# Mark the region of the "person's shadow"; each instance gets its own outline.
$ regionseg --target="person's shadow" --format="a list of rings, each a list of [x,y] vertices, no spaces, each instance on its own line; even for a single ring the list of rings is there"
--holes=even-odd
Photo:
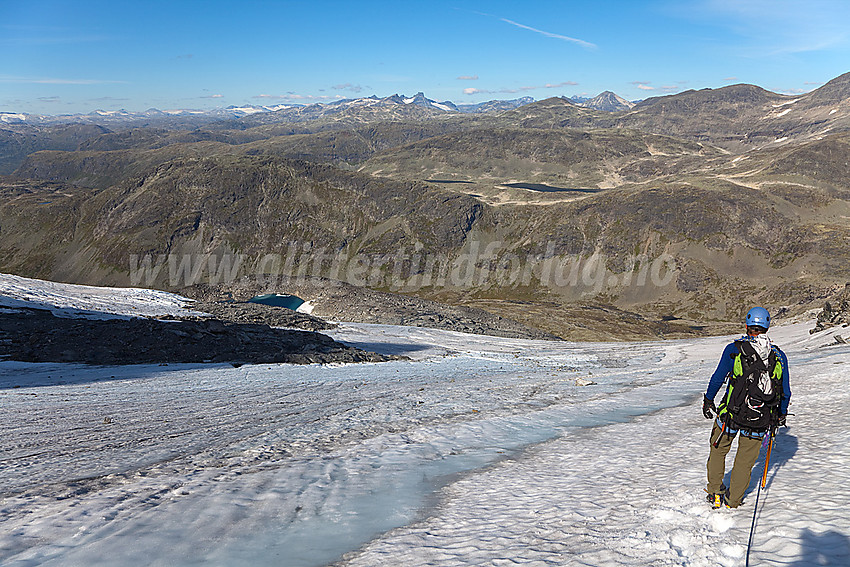
[[[768,461],[768,452],[763,447],[753,469],[757,474],[752,474],[749,486],[745,494],[746,499],[751,497],[755,499],[755,506],[759,506],[758,497],[760,490],[760,484],[765,477],[765,490],[769,489],[778,471],[796,454],[798,447],[797,437],[788,433],[788,428],[779,428],[774,438]],[[754,516],[752,530],[757,529],[757,516]],[[749,558],[749,546],[748,548],[748,560]]]
[[[850,538],[843,534],[834,530],[830,530],[819,534],[805,528],[801,531],[801,554],[790,567],[807,567],[823,565],[835,565],[846,566],[850,557]]]
[[[787,462],[791,460],[798,450],[798,440],[796,436],[792,435],[787,427],[778,428],[771,451],[770,460],[767,464],[768,468],[767,475],[767,482],[764,489],[769,489],[777,473]],[[765,462],[767,451],[763,451],[754,469],[764,471]],[[757,488],[762,479],[762,475],[757,475],[756,479],[751,479],[750,487],[748,489],[748,493]]]
[[[798,441],[796,437],[788,432],[786,428],[781,428],[777,432],[771,451],[767,474],[768,474],[765,490],[769,488],[779,469],[787,463],[795,455],[798,448]],[[745,493],[745,498],[752,497],[754,492],[758,490],[759,483],[761,483],[764,474],[765,460],[767,457],[767,452],[763,447],[759,456],[752,470],[751,481]],[[730,471],[725,474],[725,484],[729,487],[729,478],[732,472]]]
[[[772,482],[780,468],[793,458],[797,451],[798,447],[797,437],[789,433],[787,428],[780,428],[777,432],[771,451],[767,474],[768,474],[765,490],[770,488]],[[763,477],[767,452],[763,447],[752,471],[757,474],[752,474],[750,483],[745,493],[746,498],[752,497]],[[724,477],[725,485],[729,486],[731,470]]]
[[[846,535],[834,530],[827,531],[822,533],[815,533],[807,528],[802,530],[800,537],[801,553],[790,567],[809,567],[819,565],[836,565],[847,566],[850,555],[850,538]],[[790,433],[788,428],[780,428],[774,440],[767,471],[767,481],[763,490],[769,489],[779,470],[794,457],[798,448],[798,438]],[[754,469],[762,474],[754,474],[747,492],[748,496],[753,498],[762,479],[767,451],[762,450]]]

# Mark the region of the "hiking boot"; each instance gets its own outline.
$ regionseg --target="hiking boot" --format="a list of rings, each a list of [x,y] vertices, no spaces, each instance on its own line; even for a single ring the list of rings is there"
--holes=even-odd
[[[725,484],[721,484],[721,490],[716,493],[708,493],[706,499],[709,504],[711,504],[713,509],[717,509],[719,508],[728,501],[728,489]]]
[[[723,499],[726,508],[729,509],[734,509],[744,504],[744,499],[743,499],[736,505],[730,505],[730,502],[728,498],[728,494],[726,494]]]
[[[713,509],[718,509],[722,507],[726,502],[726,498],[724,493],[709,493],[706,498],[709,503]]]

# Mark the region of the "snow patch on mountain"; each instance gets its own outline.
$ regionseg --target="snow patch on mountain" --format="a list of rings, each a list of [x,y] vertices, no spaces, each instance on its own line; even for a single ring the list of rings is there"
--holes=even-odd
[[[0,112],[0,122],[9,123],[18,123],[27,121],[28,115],[23,113],[16,113]]]
[[[205,111],[200,110],[182,109],[174,109],[162,111],[163,113],[174,116],[189,115],[200,115],[205,114]]]
[[[798,98],[796,99],[795,99],[776,104],[772,104],[773,109],[774,108],[778,108],[787,105],[793,104],[799,101],[800,99]]]

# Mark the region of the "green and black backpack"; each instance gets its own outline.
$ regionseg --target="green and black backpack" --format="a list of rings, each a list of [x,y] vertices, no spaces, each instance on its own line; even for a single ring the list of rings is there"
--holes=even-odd
[[[726,394],[718,407],[718,418],[732,428],[758,432],[765,431],[770,427],[778,413],[782,397],[782,379],[783,371],[782,364],[773,346],[767,361],[763,361],[749,341],[739,340],[734,342],[740,352],[732,354],[734,363],[729,385]]]

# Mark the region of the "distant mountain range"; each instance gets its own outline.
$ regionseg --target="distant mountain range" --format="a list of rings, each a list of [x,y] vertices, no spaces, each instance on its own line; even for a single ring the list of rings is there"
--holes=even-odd
[[[106,124],[143,123],[148,126],[154,123],[183,123],[188,120],[202,122],[225,119],[236,119],[259,115],[303,115],[312,118],[347,111],[352,109],[402,107],[408,106],[443,113],[490,114],[512,110],[534,102],[534,98],[529,96],[508,100],[494,100],[478,103],[457,104],[451,101],[437,101],[426,97],[421,91],[410,97],[398,94],[382,98],[374,95],[367,97],[340,100],[327,103],[301,104],[253,105],[231,106],[206,110],[185,109],[161,110],[154,108],[139,112],[124,110],[96,110],[86,114],[47,115],[11,112],[0,112],[0,124],[18,124],[47,125],[61,123],[83,123]],[[592,98],[575,96],[565,99],[576,105],[610,112],[631,109],[635,105],[610,91],[606,91]]]
[[[286,258],[291,245],[371,262],[410,253],[398,267],[370,270],[372,288],[392,291],[396,276],[415,284],[403,291],[422,298],[481,308],[564,337],[604,339],[642,336],[711,330],[707,325],[739,320],[753,302],[795,314],[816,306],[850,281],[850,72],[804,95],[784,95],[746,84],[690,91],[631,103],[608,91],[590,99],[554,97],[529,103],[522,99],[463,106],[416,96],[369,97],[301,106],[235,107],[209,112],[102,112],[45,124],[7,113],[0,136],[0,271],[41,278],[96,284],[132,285],[130,258],[245,257],[245,272],[264,269],[269,254]],[[481,277],[452,285],[452,271],[423,279],[425,259],[462,258],[499,243],[498,258],[482,261]],[[165,266],[155,284],[177,290]]]
[[[397,94],[383,98],[375,96],[340,100],[328,103],[301,104],[257,105],[230,106],[208,110],[179,109],[165,111],[154,108],[139,112],[120,110],[107,111],[99,110],[84,114],[48,115],[8,112],[0,112],[0,124],[22,124],[45,125],[59,123],[87,123],[108,124],[140,122],[164,122],[177,119],[196,119],[200,121],[223,119],[235,119],[262,114],[303,114],[311,116],[321,115],[359,108],[375,108],[399,106],[409,106],[436,111],[442,113],[458,113],[479,114],[501,112],[513,109],[534,102],[534,98],[526,97],[510,100],[495,100],[472,104],[456,104],[450,101],[436,101],[428,98],[420,91],[411,97]]]

